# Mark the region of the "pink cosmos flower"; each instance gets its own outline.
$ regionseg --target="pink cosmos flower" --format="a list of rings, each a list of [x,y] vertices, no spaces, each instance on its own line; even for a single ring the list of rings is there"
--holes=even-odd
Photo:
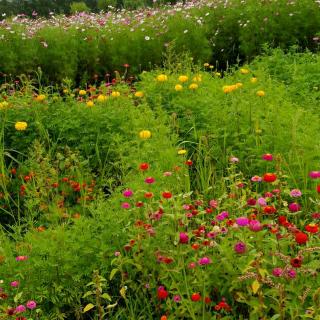
[[[293,189],[292,191],[291,189],[290,196],[293,197],[299,197],[303,194],[302,193],[299,189]]]
[[[35,309],[37,305],[35,301],[31,300],[26,303],[27,308],[31,310]]]

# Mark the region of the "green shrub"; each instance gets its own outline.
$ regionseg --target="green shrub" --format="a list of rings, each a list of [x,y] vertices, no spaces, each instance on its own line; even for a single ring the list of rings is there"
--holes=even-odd
[[[83,12],[89,12],[90,10],[90,9],[86,4],[85,2],[72,2],[70,8],[70,12],[73,14]]]

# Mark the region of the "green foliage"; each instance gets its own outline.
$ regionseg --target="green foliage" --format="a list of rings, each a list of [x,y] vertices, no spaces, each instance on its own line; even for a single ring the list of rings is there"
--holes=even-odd
[[[90,10],[88,6],[87,6],[85,2],[72,2],[70,8],[70,12],[73,14],[83,12],[89,12]]]

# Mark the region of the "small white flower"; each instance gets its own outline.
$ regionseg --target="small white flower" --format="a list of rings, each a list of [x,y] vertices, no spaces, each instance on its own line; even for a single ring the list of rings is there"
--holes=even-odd
[[[188,32],[187,28],[185,31],[184,29],[184,34],[188,33]]]
[[[145,40],[148,41],[150,40],[150,37],[149,36],[145,36]]]

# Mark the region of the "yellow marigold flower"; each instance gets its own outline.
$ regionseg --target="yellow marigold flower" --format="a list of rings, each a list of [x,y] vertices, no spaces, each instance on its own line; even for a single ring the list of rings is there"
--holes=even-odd
[[[97,97],[97,101],[100,102],[105,102],[107,100],[107,96],[101,94]]]
[[[255,77],[252,77],[250,80],[251,83],[255,83],[259,80]]]
[[[138,91],[136,92],[135,93],[135,97],[141,98],[144,97],[144,93],[142,91]]]
[[[142,139],[149,139],[151,136],[151,131],[147,130],[143,130],[139,132],[139,137]]]
[[[35,99],[36,101],[41,102],[45,100],[46,98],[47,97],[43,94],[38,95]]]
[[[265,92],[262,90],[258,90],[260,91],[257,91],[256,95],[257,93],[257,96],[261,97],[265,96]]]
[[[159,74],[161,75],[158,75],[156,79],[157,79],[158,82],[164,82],[168,80],[168,79],[167,75],[163,74]]]
[[[197,76],[193,77],[192,81],[195,82],[201,82],[202,80],[202,76],[200,75],[195,75]]]
[[[28,125],[27,126],[27,122],[16,122],[15,125],[15,129],[18,131],[22,131],[26,130]]]
[[[89,107],[90,108],[94,106],[94,102],[90,100],[86,103],[87,107]]]
[[[118,91],[113,91],[111,94],[112,97],[119,97],[120,96],[120,92]]]
[[[178,150],[178,154],[180,155],[183,155],[187,153],[187,150],[183,149],[179,149],[181,150]]]
[[[179,76],[178,80],[183,83],[187,82],[189,80],[188,76],[184,75],[180,75],[182,76]]]
[[[178,91],[182,91],[183,90],[183,86],[180,84],[176,84],[175,86],[175,90]]]
[[[79,95],[83,95],[81,96],[86,95],[87,91],[86,93],[86,90],[83,90],[83,89],[79,91]]]
[[[237,86],[235,85],[230,85],[228,86],[224,86],[223,88],[223,92],[225,93],[229,93],[237,89]]]
[[[208,63],[204,63],[204,67],[209,67],[211,65]]]
[[[251,72],[247,69],[243,68],[240,69],[240,70],[241,75],[242,74],[247,74]]]
[[[239,82],[235,84],[236,88],[240,88],[244,85],[243,84]]]
[[[190,84],[189,88],[190,90],[194,90],[198,89],[198,84],[194,83]]]

